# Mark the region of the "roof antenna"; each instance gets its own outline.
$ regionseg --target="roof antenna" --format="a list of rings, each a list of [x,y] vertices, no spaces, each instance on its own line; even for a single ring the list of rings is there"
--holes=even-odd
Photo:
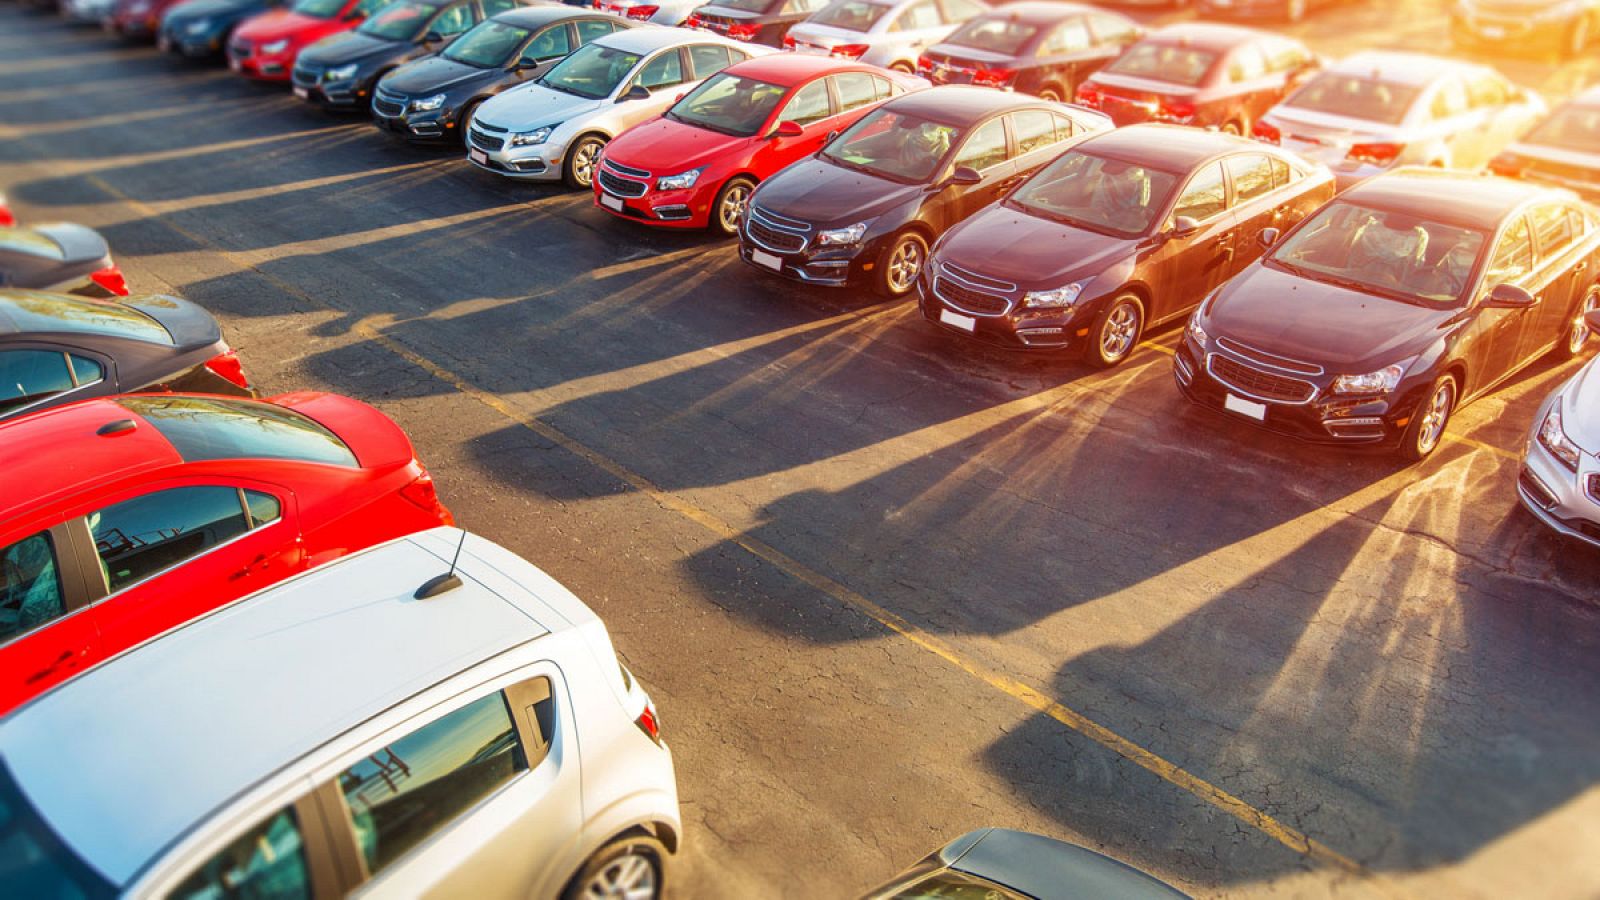
[[[414,598],[419,600],[432,598],[461,586],[463,581],[455,574],[456,566],[466,538],[467,534],[463,529],[457,549],[447,572],[434,577],[423,583],[414,593]]]

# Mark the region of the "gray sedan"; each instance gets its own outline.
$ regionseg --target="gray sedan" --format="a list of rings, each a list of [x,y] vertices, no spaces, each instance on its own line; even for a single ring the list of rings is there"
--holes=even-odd
[[[114,265],[107,242],[94,230],[80,225],[60,223],[26,227],[0,227],[0,288],[64,290],[100,296],[127,294],[123,278]]]

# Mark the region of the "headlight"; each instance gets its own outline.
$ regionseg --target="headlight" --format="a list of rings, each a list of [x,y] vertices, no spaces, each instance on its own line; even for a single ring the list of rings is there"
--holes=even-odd
[[[860,222],[841,228],[821,231],[817,235],[816,242],[818,246],[848,246],[859,242],[863,237],[869,224],[868,222]]]
[[[1538,436],[1539,443],[1552,455],[1570,470],[1576,472],[1578,468],[1581,455],[1580,449],[1564,433],[1560,409],[1559,397],[1539,427]]]
[[[1199,323],[1199,316],[1196,314],[1190,317],[1187,327],[1186,332],[1189,338],[1193,341],[1203,350],[1209,344],[1209,336]]]
[[[1027,292],[1022,299],[1023,308],[1044,309],[1058,309],[1070,307],[1075,303],[1083,287],[1083,282],[1078,282],[1055,289],[1043,291]]]
[[[197,35],[202,34],[210,30],[212,23],[207,19],[202,18],[190,22],[184,29],[187,34],[192,35]]]
[[[324,80],[329,81],[342,81],[351,79],[355,77],[358,67],[358,63],[352,63],[341,66],[328,69],[324,72]]]
[[[1387,393],[1394,390],[1404,372],[1404,366],[1395,364],[1371,373],[1360,375],[1342,375],[1335,378],[1331,387],[1333,393],[1352,394],[1376,394]]]
[[[260,50],[261,54],[266,55],[274,55],[282,52],[288,49],[291,42],[286,38],[261,45]]]
[[[419,112],[431,111],[439,109],[445,101],[447,95],[440,93],[429,97],[413,100],[410,105],[412,111]]]
[[[514,133],[509,136],[507,147],[539,145],[545,143],[557,125],[548,125],[530,132]]]
[[[706,167],[701,167],[675,175],[658,178],[657,184],[658,190],[679,190],[693,187]]]

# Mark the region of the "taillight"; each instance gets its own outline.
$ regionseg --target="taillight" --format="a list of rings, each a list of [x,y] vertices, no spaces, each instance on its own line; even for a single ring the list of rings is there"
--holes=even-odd
[[[916,66],[916,70],[918,75],[926,76],[931,73],[934,65],[932,60],[925,56],[920,56],[917,61]]]
[[[1348,152],[1347,157],[1350,161],[1385,166],[1393,163],[1403,150],[1405,145],[1396,143],[1382,142],[1384,143],[1369,143],[1353,145]]]
[[[628,18],[639,20],[647,20],[658,12],[660,8],[658,5],[640,5],[628,9],[626,14]]]
[[[975,72],[972,78],[972,84],[979,86],[995,87],[997,88],[1007,86],[1015,76],[1015,70],[994,68],[995,69],[981,69]]]
[[[1488,165],[1490,169],[1495,175],[1514,178],[1520,177],[1524,172],[1523,160],[1514,154],[1508,153],[1502,153],[1493,158]]]
[[[1077,103],[1087,107],[1098,108],[1103,100],[1103,95],[1101,91],[1092,85],[1086,83],[1079,86],[1075,95]]]
[[[796,40],[791,36],[786,35],[782,41],[782,48],[786,50],[794,50],[797,46]]]
[[[1159,104],[1158,118],[1181,121],[1191,118],[1196,113],[1196,105],[1191,102],[1183,101],[1161,100]]]
[[[124,276],[114,264],[89,275],[90,280],[103,289],[116,296],[127,296],[129,292]]]
[[[1257,140],[1277,145],[1281,142],[1281,129],[1264,121],[1256,121],[1252,127],[1252,136]]]
[[[10,227],[15,225],[15,219],[10,209],[3,204],[0,204],[0,226]]]
[[[840,44],[831,48],[830,52],[830,56],[840,58],[857,59],[864,55],[870,48],[868,44]]]
[[[660,727],[656,712],[653,708],[653,704],[647,701],[635,723],[654,743],[661,744]]]
[[[443,505],[438,496],[435,484],[430,474],[426,472],[399,490],[400,495],[409,502],[423,510],[438,517],[442,525],[454,526],[454,517]]]
[[[750,40],[756,37],[760,30],[761,26],[756,23],[732,24],[728,29],[726,36],[732,39],[739,40]]]
[[[698,13],[691,13],[689,17],[685,20],[684,27],[693,28],[703,27],[703,21]]]
[[[204,363],[205,368],[233,384],[246,390],[250,390],[251,386],[242,369],[241,363],[237,356],[236,351],[230,349]]]

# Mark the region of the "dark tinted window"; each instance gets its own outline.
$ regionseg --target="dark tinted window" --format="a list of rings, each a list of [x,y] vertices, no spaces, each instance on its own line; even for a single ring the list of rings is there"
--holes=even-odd
[[[1574,236],[1566,208],[1558,205],[1545,205],[1534,209],[1529,216],[1538,244],[1539,253],[1541,262],[1547,261],[1563,254],[1569,249]]]
[[[606,21],[590,20],[583,20],[576,23],[577,31],[580,44],[586,44],[594,40],[612,33],[613,29],[612,23]]]
[[[1376,297],[1398,297],[1397,302],[1425,302],[1443,307],[1461,304],[1488,238],[1483,232],[1430,218],[1427,214],[1368,207],[1352,201],[1334,200],[1317,211],[1274,250],[1270,259],[1303,277],[1343,285],[1358,284]]]
[[[1006,55],[1015,55],[1038,34],[1037,26],[1011,20],[1003,16],[979,18],[965,24],[944,41],[950,45]]]
[[[402,2],[388,6],[376,15],[362,23],[357,30],[361,33],[389,40],[409,40],[421,36],[423,27],[436,10],[435,6],[416,3]]]
[[[459,34],[472,27],[475,21],[475,16],[473,8],[465,3],[448,9],[438,16],[431,24],[429,31],[434,32],[446,37]]]
[[[34,809],[3,762],[0,762],[0,860],[4,860],[4,888],[7,896],[21,898],[81,898],[91,900],[114,897],[114,889],[72,852]]]
[[[635,83],[651,89],[678,84],[684,80],[679,51],[675,48],[664,53],[647,63],[641,70]]]
[[[1056,116],[1047,110],[1022,110],[1011,114],[1013,132],[1017,142],[1019,153],[1027,153],[1049,147],[1058,140]]]
[[[1007,201],[1033,214],[1072,226],[1130,237],[1146,232],[1165,209],[1178,185],[1178,176],[1117,160],[1093,156],[1078,150],[1069,150],[1020,185]]]
[[[1236,202],[1242,203],[1271,192],[1274,187],[1274,176],[1272,162],[1267,156],[1256,154],[1233,156],[1225,161],[1233,184]]]
[[[60,295],[15,291],[0,297],[0,315],[11,319],[20,331],[31,332],[79,333],[121,337],[153,343],[172,344],[171,336],[156,320],[126,304]]]
[[[1533,259],[1531,243],[1531,233],[1525,219],[1519,217],[1515,223],[1508,228],[1498,244],[1485,275],[1485,282],[1490,286],[1501,283],[1518,281],[1532,270]]]
[[[359,465],[353,453],[337,436],[310,419],[285,408],[254,401],[188,396],[133,396],[117,401],[125,408],[143,417],[171,442],[186,462],[222,459],[283,459],[355,467]]]
[[[542,32],[527,46],[522,54],[521,59],[532,62],[542,61],[562,57],[571,51],[571,43],[567,28],[563,25],[557,25]]]
[[[859,72],[850,72],[833,76],[833,80],[841,102],[841,112],[858,108],[888,97],[890,92],[889,82],[885,79]]]
[[[338,785],[345,798],[359,846],[372,873],[379,872],[528,766],[502,694],[496,693],[439,718],[356,763],[338,776]]]
[[[246,508],[249,515],[249,527],[255,528],[275,521],[281,517],[282,509],[280,502],[274,497],[268,494],[244,489],[243,493]]]
[[[915,117],[892,110],[880,108],[868,114],[823,149],[821,157],[839,161],[847,167],[861,168],[888,178],[910,182],[924,181],[939,168],[961,136],[961,131],[956,127]]]
[[[444,58],[482,68],[498,67],[507,62],[513,53],[531,34],[528,29],[494,21],[486,21],[451,44],[441,54]],[[560,38],[563,48],[565,47],[565,27],[546,30],[545,34]]]
[[[1525,139],[1526,143],[1557,147],[1584,152],[1593,152],[1593,148],[1600,146],[1600,106],[1583,106],[1570,104],[1559,109],[1535,128]]]
[[[238,488],[219,486],[189,486],[157,491],[114,504],[89,515],[88,522],[107,580],[108,590],[115,592],[182,563],[223,542],[245,533],[249,529]]]
[[[1226,210],[1226,200],[1221,165],[1214,163],[1208,165],[1190,179],[1174,208],[1173,217],[1187,216],[1199,221],[1203,221]]]
[[[805,127],[832,115],[829,95],[825,79],[819,79],[798,90],[785,105],[781,114],[781,121],[793,121]]]
[[[483,14],[486,17],[491,17],[500,13],[515,9],[517,5],[513,0],[482,0]]]
[[[312,895],[302,836],[292,810],[286,808],[242,835],[197,869],[168,895],[172,900],[298,900]]]
[[[670,118],[723,133],[745,136],[754,135],[769,118],[784,96],[785,87],[721,72],[708,79],[669,109]],[[824,90],[823,103],[827,99]]]
[[[57,351],[35,350],[0,350],[0,414],[5,414],[72,389],[75,385],[67,354]]]
[[[55,554],[49,534],[42,532],[26,538],[0,550],[0,645],[64,615],[66,611]]]
[[[1088,49],[1093,42],[1084,19],[1075,19],[1058,26],[1047,36],[1039,55],[1069,54]]]

